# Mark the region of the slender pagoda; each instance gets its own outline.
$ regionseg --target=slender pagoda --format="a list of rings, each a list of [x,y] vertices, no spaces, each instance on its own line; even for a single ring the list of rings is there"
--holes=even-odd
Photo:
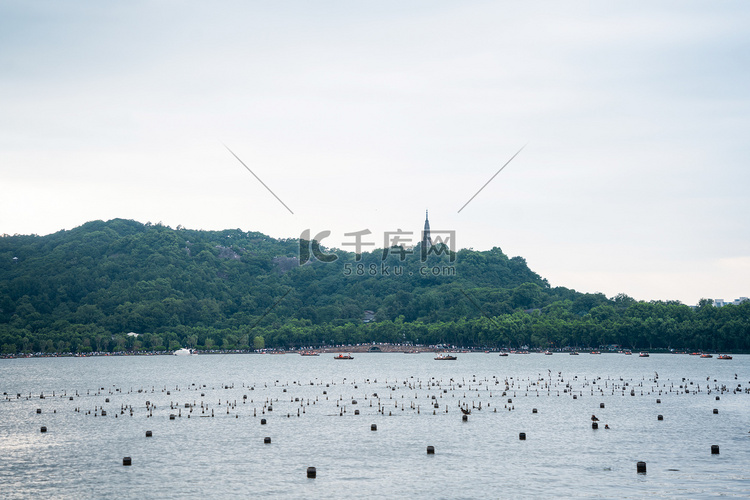
[[[426,216],[423,233],[422,244],[422,248],[425,250],[431,246],[432,244],[430,233],[430,227],[428,217],[428,210],[426,210]]]

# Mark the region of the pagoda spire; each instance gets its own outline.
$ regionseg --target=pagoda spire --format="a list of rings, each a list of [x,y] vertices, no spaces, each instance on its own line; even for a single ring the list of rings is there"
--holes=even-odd
[[[422,244],[423,247],[426,248],[432,245],[431,237],[430,232],[430,227],[428,217],[428,210],[426,210],[426,215],[423,233]]]

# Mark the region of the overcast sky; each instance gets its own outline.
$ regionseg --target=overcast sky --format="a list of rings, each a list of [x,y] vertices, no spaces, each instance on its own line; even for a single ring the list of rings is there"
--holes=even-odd
[[[304,229],[333,231],[323,244],[334,247],[351,240],[342,233],[370,229],[369,239],[381,247],[384,231],[420,231],[428,208],[432,229],[455,230],[457,246],[485,250],[497,246],[510,256],[520,255],[552,285],[612,296],[621,292],[643,300],[678,300],[693,305],[702,297],[732,299],[750,294],[750,2],[652,2],[348,1],[191,2],[50,2],[3,1],[0,7],[0,233],[47,234],[98,219],[126,218],[198,229],[240,228],[282,238],[299,236]],[[230,147],[294,213],[290,213],[222,145]],[[525,149],[459,214],[459,209],[525,144]]]

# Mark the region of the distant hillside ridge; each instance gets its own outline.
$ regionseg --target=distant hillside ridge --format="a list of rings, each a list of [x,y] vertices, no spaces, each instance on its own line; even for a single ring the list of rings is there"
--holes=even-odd
[[[326,263],[304,253],[311,243],[294,238],[280,239],[238,229],[215,231],[192,230],[121,219],[88,222],[74,229],[44,236],[18,235],[0,237],[0,349],[3,353],[159,350],[183,347],[238,349],[372,342],[442,343],[492,347],[590,345],[613,344],[665,348],[691,345],[728,349],[748,349],[748,308],[744,305],[694,310],[678,303],[642,303],[622,295],[613,298],[556,287],[529,269],[523,257],[508,257],[497,247],[487,251],[462,250],[452,253],[436,246],[423,262],[419,246],[411,253],[398,248],[365,252],[359,257],[351,252],[323,250],[336,259]]]

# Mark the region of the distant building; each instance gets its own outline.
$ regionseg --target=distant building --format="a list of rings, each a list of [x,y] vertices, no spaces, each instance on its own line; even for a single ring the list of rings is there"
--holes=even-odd
[[[732,301],[726,301],[723,299],[714,299],[712,304],[716,307],[722,307],[728,305],[739,305],[742,303],[750,300],[750,298],[746,297],[741,297]]]
[[[365,310],[364,313],[363,323],[368,323],[374,321],[375,317],[375,312],[370,310]]]
[[[422,247],[426,249],[432,246],[432,242],[430,232],[430,227],[428,217],[428,212],[426,209],[426,216],[423,233],[422,238]]]

